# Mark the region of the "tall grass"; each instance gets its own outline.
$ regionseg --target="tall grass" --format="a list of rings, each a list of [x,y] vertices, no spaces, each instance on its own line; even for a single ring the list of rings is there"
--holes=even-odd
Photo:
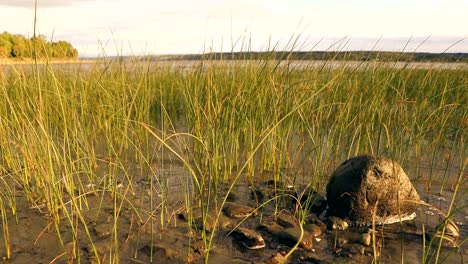
[[[170,215],[169,201],[176,188],[182,193],[187,207],[201,206],[206,214],[210,209],[223,207],[216,202],[226,197],[220,193],[220,184],[258,181],[262,171],[269,171],[276,182],[312,185],[321,190],[330,173],[343,159],[362,153],[389,156],[414,172],[411,176],[425,182],[428,191],[432,191],[434,182],[441,182],[440,189],[434,190],[441,193],[453,183],[463,181],[458,175],[465,169],[455,163],[466,158],[468,70],[464,69],[399,69],[377,64],[348,65],[331,61],[319,67],[288,61],[200,61],[189,67],[180,62],[169,63],[138,60],[131,62],[114,62],[103,59],[92,64],[59,66],[47,64],[38,68],[14,67],[0,74],[0,168],[2,172],[0,187],[2,215],[15,212],[15,191],[19,190],[24,193],[31,205],[49,215],[59,237],[63,228],[59,219],[66,219],[75,228],[79,222],[93,242],[82,214],[89,206],[87,200],[90,193],[113,197],[114,217],[114,247],[111,258],[115,263],[119,261],[117,221],[122,204],[133,201],[130,197],[141,189],[131,169],[137,166],[148,182],[151,201],[149,208],[134,208],[135,212],[145,211],[147,219],[155,221],[155,212],[160,213],[160,226],[151,233],[165,228],[164,222]],[[175,177],[186,187],[175,187],[153,167],[164,168],[167,159],[181,159],[190,173]],[[204,234],[205,246],[212,246],[213,235]],[[3,217],[5,243],[8,244],[7,220]],[[103,257],[93,251],[98,262]]]

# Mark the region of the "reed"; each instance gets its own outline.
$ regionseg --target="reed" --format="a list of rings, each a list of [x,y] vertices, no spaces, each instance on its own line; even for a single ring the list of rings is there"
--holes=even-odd
[[[132,62],[113,61],[102,57],[93,64],[79,65],[11,66],[8,72],[0,72],[0,137],[1,200],[4,240],[8,241],[7,214],[15,215],[17,194],[24,195],[31,205],[50,217],[58,237],[64,229],[63,218],[73,227],[75,243],[84,243],[78,238],[80,230],[85,230],[87,239],[92,242],[93,236],[88,229],[83,214],[91,207],[88,201],[90,194],[112,197],[113,225],[112,263],[119,260],[118,220],[123,208],[128,205],[137,216],[137,223],[150,222],[153,234],[165,229],[172,212],[172,193],[179,192],[187,208],[200,205],[205,215],[214,208],[222,208],[228,196],[219,187],[228,184],[228,194],[239,183],[266,180],[259,176],[262,171],[270,171],[273,179],[279,183],[308,184],[318,189],[323,188],[332,170],[345,158],[362,153],[387,156],[401,162],[404,167],[414,169],[413,177],[425,182],[427,191],[434,191],[434,182],[442,182],[435,191],[443,193],[454,183],[460,187],[467,180],[452,171],[467,165],[456,165],[455,161],[466,160],[466,132],[468,71],[464,69],[401,69],[382,64],[368,64],[356,66],[330,61],[319,67],[288,61],[256,60],[228,61],[203,60],[190,65],[136,59]],[[171,166],[169,161],[181,160],[185,173],[167,178],[164,173]],[[149,205],[135,205],[134,195],[149,194]],[[209,250],[213,245],[214,233],[203,235],[208,259]],[[465,199],[458,186],[453,196],[453,203]],[[101,253],[94,250],[96,261],[102,261]]]

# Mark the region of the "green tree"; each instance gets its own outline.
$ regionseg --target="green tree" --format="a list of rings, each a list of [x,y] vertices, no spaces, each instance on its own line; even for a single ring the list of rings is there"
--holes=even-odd
[[[0,58],[32,58],[35,54],[39,57],[63,58],[68,57],[72,58],[78,56],[77,50],[69,43],[65,41],[51,42],[47,41],[46,36],[40,35],[35,38],[28,39],[21,35],[14,35],[7,32],[0,33]]]
[[[11,50],[11,57],[16,58],[20,58],[31,57],[31,53],[29,47],[29,42],[24,38],[16,38]]]
[[[11,42],[11,34],[10,34],[6,32],[2,32],[4,33],[0,34],[0,57],[2,58],[7,57],[11,57],[11,52],[13,44]]]

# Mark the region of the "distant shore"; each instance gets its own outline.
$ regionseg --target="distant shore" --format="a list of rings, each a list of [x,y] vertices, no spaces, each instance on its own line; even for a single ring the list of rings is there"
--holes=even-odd
[[[217,52],[200,54],[160,55],[134,56],[83,57],[65,58],[38,59],[38,64],[64,64],[106,62],[110,61],[129,62],[142,61],[161,62],[174,61],[178,62],[189,61],[199,61],[203,60],[214,61],[266,61],[317,61],[350,62],[407,63],[439,63],[462,64],[468,64],[468,53],[438,53],[416,52],[412,53],[402,52],[371,51],[281,51],[259,52],[250,51],[252,52]],[[34,60],[31,58],[0,58],[0,65],[34,64]]]
[[[67,64],[88,63],[92,63],[96,61],[97,60],[87,59],[73,58],[75,59],[52,59],[48,60],[38,59],[37,62],[39,64]],[[0,65],[24,65],[33,64],[36,62],[32,59],[27,58],[15,59],[10,59],[0,58]]]
[[[362,70],[370,67],[375,68],[392,68],[401,69],[405,68],[412,69],[464,70],[468,69],[468,63],[464,62],[447,62],[433,61],[417,62],[413,61],[409,62],[403,61],[360,61],[338,60],[282,60],[272,59],[267,61],[271,66],[277,65],[278,66],[299,69],[329,68],[336,69],[343,67]],[[121,63],[127,67],[131,67],[143,63],[148,63],[157,67],[167,67],[174,70],[192,70],[198,68],[203,59],[197,60],[184,60],[148,59],[142,58],[139,60],[132,61],[125,57],[121,62],[117,57],[109,58],[92,59],[88,58],[84,59],[62,60],[38,60],[38,65],[48,65],[63,66],[72,65],[83,66],[83,69],[89,69],[94,65],[98,64],[105,65],[109,63]],[[232,60],[212,60],[209,65],[215,65],[223,67],[240,67],[254,63],[260,64],[267,62],[264,60],[257,59],[241,60]],[[35,64],[32,59],[24,60],[4,60],[0,59],[0,69],[14,67],[22,67]],[[208,64],[202,66],[208,68]]]

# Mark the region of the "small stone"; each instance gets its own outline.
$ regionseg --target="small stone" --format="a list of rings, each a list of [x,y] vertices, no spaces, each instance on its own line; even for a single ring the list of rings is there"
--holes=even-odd
[[[276,252],[278,253],[275,253],[264,263],[269,264],[274,264],[285,263],[285,260],[284,255],[280,254],[282,253]]]
[[[450,236],[458,238],[459,236],[460,238],[460,231],[456,223],[451,222],[447,222],[446,226],[445,227],[445,233]]]
[[[298,194],[298,198],[300,202],[302,208],[307,209],[308,211],[317,215],[320,215],[325,210],[327,206],[327,202],[324,196],[321,195],[316,191],[309,186],[300,193]]]
[[[238,242],[244,246],[249,249],[260,249],[265,247],[265,242],[261,234],[253,230],[246,228],[242,227],[238,227],[238,228],[234,230],[231,232],[231,236]]]
[[[425,212],[426,215],[433,216],[435,215],[435,213],[431,211],[427,210]]]
[[[276,222],[280,225],[284,227],[284,228],[288,228],[298,226],[298,223],[295,217],[290,214],[285,212],[286,211],[281,211],[277,216]]]
[[[215,222],[216,222],[216,218],[212,216],[216,215],[212,211],[212,214],[207,215],[204,219],[201,215],[197,218],[192,221],[194,225],[198,230],[202,230],[204,227],[204,230],[209,232],[213,231]],[[225,216],[221,215],[218,220],[217,223],[217,227],[220,228],[225,228],[231,225],[231,220]]]
[[[264,231],[270,234],[275,237],[282,232],[283,228],[282,226],[274,222],[270,223],[263,223],[258,226],[257,230]]]
[[[360,241],[357,241],[361,244],[366,246],[370,246],[371,245],[372,237],[370,233],[363,233],[365,234],[361,234]]]
[[[458,247],[457,241],[460,235],[459,229],[458,228],[454,223],[448,222],[446,223],[444,235],[442,237],[442,224],[437,227],[436,229],[432,230],[428,230],[426,233],[426,238],[429,242],[432,241],[432,246],[438,246],[440,242],[443,247],[454,248]]]
[[[347,236],[350,242],[354,243],[358,243],[363,245],[365,246],[369,246],[371,243],[371,238],[372,238],[370,233],[361,233],[349,232],[348,231]]]
[[[97,237],[102,238],[102,237],[106,237],[110,235],[112,233],[114,226],[113,224],[103,223],[105,224],[98,224],[94,227],[94,231],[96,232]]]
[[[326,229],[327,231],[327,225],[319,219],[314,215],[312,214],[308,216],[305,221],[306,224],[314,224],[318,226],[319,226],[323,233]]]
[[[349,224],[344,220],[340,218],[334,216],[330,216],[325,222],[329,230],[346,230],[349,226]]]
[[[262,223],[258,228],[258,230],[264,231],[270,234],[272,238],[280,243],[289,247],[296,245],[301,237],[301,231],[300,226],[291,227],[287,228],[284,228],[280,225],[276,223]],[[301,240],[298,246],[305,249],[312,249],[314,237],[310,233],[303,229],[303,235]]]
[[[323,231],[322,230],[318,225],[312,224],[306,224],[308,225],[304,225],[304,229],[308,231],[312,236],[317,237],[321,235],[322,235]]]
[[[161,243],[155,243],[151,245],[145,245],[145,246],[141,248],[141,250],[145,255],[150,256],[152,255],[153,258],[159,260],[159,261],[166,260],[174,260],[180,258],[180,257],[177,252],[172,249],[169,247]]]
[[[314,254],[315,250],[311,250],[307,252],[303,252],[300,257],[300,260],[302,260],[298,263],[331,263],[329,262],[324,260],[319,254],[315,253]]]
[[[340,248],[341,247],[344,245],[349,243],[349,242],[348,238],[343,237],[339,237],[337,240],[337,244]]]
[[[229,217],[238,218],[242,218],[247,217],[251,215],[255,215],[255,209],[249,206],[237,204],[235,203],[226,203],[226,204],[223,208],[223,212]]]
[[[313,236],[309,233],[307,231],[303,230],[303,235],[301,240],[301,231],[299,227],[295,227],[297,228],[287,228],[278,234],[278,240],[283,244],[290,247],[296,245],[299,241],[299,247],[306,249],[311,249],[313,246]]]
[[[426,236],[425,236],[428,243],[432,243],[431,245],[434,247],[438,247],[439,243],[440,244],[444,247],[449,248],[457,248],[459,247],[457,243],[457,238],[452,237],[447,235],[441,236],[443,235],[439,232],[434,233],[430,232],[426,232]]]

